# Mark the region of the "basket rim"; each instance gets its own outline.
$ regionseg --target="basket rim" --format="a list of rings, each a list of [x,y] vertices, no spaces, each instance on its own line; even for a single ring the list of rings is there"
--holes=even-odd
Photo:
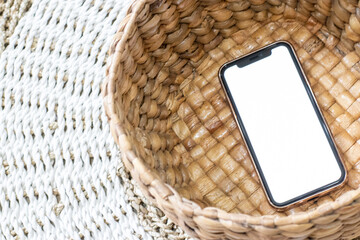
[[[253,216],[243,213],[230,213],[215,207],[208,207],[202,208],[194,202],[181,196],[173,187],[162,181],[147,167],[143,159],[139,157],[131,150],[129,138],[127,137],[123,128],[121,125],[117,110],[114,106],[114,87],[117,77],[115,77],[116,69],[120,60],[121,53],[131,33],[136,26],[136,17],[146,3],[152,4],[157,0],[135,0],[129,8],[126,17],[121,21],[120,26],[115,35],[122,34],[120,41],[115,41],[115,37],[110,47],[106,73],[106,76],[102,85],[103,104],[108,120],[112,134],[119,148],[122,155],[132,164],[137,166],[139,170],[144,170],[143,172],[133,169],[129,169],[132,175],[140,185],[149,189],[150,194],[145,194],[159,207],[164,211],[169,205],[177,207],[173,211],[179,212],[186,211],[191,218],[197,217],[210,219],[212,221],[219,221],[226,228],[231,228],[232,224],[227,221],[244,225],[281,226],[292,224],[300,224],[307,223],[314,219],[331,213],[354,202],[356,200],[360,198],[360,188],[350,190],[338,196],[336,200],[323,203],[305,212],[299,212],[284,216],[269,215]],[[140,178],[147,179],[146,184],[139,182]],[[131,170],[141,174],[135,178]],[[128,22],[122,26],[125,20]],[[168,216],[175,222],[180,223]],[[183,227],[185,224],[179,224]],[[141,191],[144,192],[141,186]]]

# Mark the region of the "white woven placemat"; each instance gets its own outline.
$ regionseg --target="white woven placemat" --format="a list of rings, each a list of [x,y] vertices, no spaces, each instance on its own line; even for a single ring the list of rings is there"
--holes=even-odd
[[[161,238],[184,239],[186,236],[154,207],[139,198],[141,194],[137,193],[118,159],[118,150],[112,138],[102,107],[100,87],[104,77],[107,52],[113,36],[131,0],[35,0],[26,14],[19,21],[17,25],[3,28],[12,33],[10,39],[0,46],[0,197],[0,239],[26,238],[31,239],[146,239]],[[0,15],[0,27],[5,26],[4,18]],[[19,3],[24,9],[26,4]]]

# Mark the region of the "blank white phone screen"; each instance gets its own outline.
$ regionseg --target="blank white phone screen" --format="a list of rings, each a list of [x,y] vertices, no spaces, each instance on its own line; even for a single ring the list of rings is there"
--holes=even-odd
[[[340,168],[319,120],[289,52],[286,47],[281,45],[272,49],[271,55],[258,61],[242,67],[234,65],[225,70],[224,77],[244,126],[273,199],[278,203],[282,203],[339,180],[341,176]]]

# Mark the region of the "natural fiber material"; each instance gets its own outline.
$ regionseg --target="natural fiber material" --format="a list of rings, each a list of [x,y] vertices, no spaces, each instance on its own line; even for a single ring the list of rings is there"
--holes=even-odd
[[[6,1],[0,2],[0,42],[3,43],[0,53],[0,239],[92,239],[182,239],[186,238],[183,232],[165,217],[142,196],[129,178],[118,158],[118,150],[109,133],[109,128],[102,110],[99,86],[105,74],[106,53],[113,35],[131,1],[57,1],[53,0],[29,1]]]
[[[359,168],[360,148],[358,141],[360,137],[360,80],[359,55],[360,25],[357,14],[359,10],[357,3],[352,1],[264,1],[225,1],[217,0],[181,1],[139,0],[132,5],[127,16],[121,24],[110,49],[111,56],[103,89],[105,106],[113,136],[120,147],[124,163],[141,187],[147,197],[153,201],[173,220],[181,225],[189,234],[206,239],[271,237],[275,238],[304,237],[336,239],[340,237],[349,238],[360,235],[360,172]],[[289,40],[294,46],[337,143],[344,157],[350,180],[344,187],[335,192],[285,212],[280,212],[270,206],[266,200],[219,83],[217,73],[221,64],[277,40]]]
[[[176,240],[183,240],[190,239],[183,231],[183,230],[166,217],[163,212],[146,199],[141,192],[134,181],[129,174],[124,168],[123,164],[121,162],[118,172],[121,178],[120,178],[125,189],[126,196],[129,202],[133,208],[139,219],[141,224],[148,233],[156,240],[161,239],[165,240],[169,239]]]
[[[3,51],[8,44],[9,37],[11,36],[19,20],[29,8],[31,4],[32,0],[0,0],[0,53]]]

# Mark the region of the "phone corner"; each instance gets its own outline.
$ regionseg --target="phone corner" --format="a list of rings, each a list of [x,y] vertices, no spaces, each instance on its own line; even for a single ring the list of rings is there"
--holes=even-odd
[[[275,44],[284,46],[289,47],[293,49],[293,47],[291,43],[289,41],[285,40],[278,40],[280,41],[276,41]]]
[[[335,183],[335,187],[339,187],[343,185],[343,184],[347,182],[348,178],[348,174],[345,163],[344,159],[344,155],[343,154],[339,152],[338,148],[335,144],[335,150],[337,154],[337,159],[340,172],[339,176],[334,183]],[[333,137],[331,134],[331,139],[333,139]]]
[[[218,71],[218,76],[221,81],[223,77],[228,64],[229,63],[225,63],[221,65]]]
[[[348,179],[348,174],[345,168],[345,165],[342,165],[341,169],[340,167],[341,172],[340,177],[337,179],[336,184],[337,182],[337,187],[340,187],[346,183]]]
[[[265,194],[269,204],[273,207],[280,211],[284,211],[289,208],[288,207],[292,205],[292,203],[288,201],[284,201],[282,202],[275,200],[274,196],[273,195],[267,185],[265,186],[261,180]]]
[[[268,201],[272,207],[276,208],[279,211],[285,211],[293,204],[289,203],[291,204],[284,202],[279,202],[275,201],[272,197],[270,198],[269,196]]]

